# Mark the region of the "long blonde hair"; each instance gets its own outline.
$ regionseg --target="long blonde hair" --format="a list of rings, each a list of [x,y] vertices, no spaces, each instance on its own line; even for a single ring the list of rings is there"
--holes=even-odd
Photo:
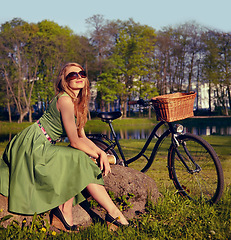
[[[71,88],[69,86],[65,78],[67,74],[66,74],[69,67],[74,66],[78,67],[82,70],[84,70],[82,66],[76,63],[67,63],[61,70],[58,77],[56,85],[56,93],[65,92],[71,97],[74,104],[74,107],[75,115],[77,119],[76,123],[79,134],[81,130],[85,125],[87,121],[88,107],[88,105],[90,97],[90,91],[89,82],[88,78],[86,78],[84,87],[81,89],[77,97],[75,95]]]

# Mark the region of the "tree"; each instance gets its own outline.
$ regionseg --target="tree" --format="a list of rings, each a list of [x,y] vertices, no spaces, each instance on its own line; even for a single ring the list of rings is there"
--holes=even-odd
[[[171,57],[173,49],[172,33],[172,29],[170,28],[168,29],[164,29],[163,31],[159,31],[157,35],[157,44],[156,42],[157,48],[156,53],[158,61],[159,61],[159,69],[158,71],[159,77],[157,80],[157,88],[159,92],[160,96],[167,93],[167,80],[169,73],[170,75]],[[171,86],[172,90],[173,86]]]
[[[102,73],[99,77],[97,83],[97,89],[99,93],[100,95],[101,93],[101,99],[107,104],[107,108],[109,112],[110,110],[110,103],[115,102],[113,101],[117,99],[118,88],[119,89],[116,78],[110,73]],[[102,111],[104,111],[104,104],[102,107]]]
[[[44,20],[44,21],[37,23],[39,29],[37,34],[39,38],[40,42],[41,49],[40,54],[41,63],[39,67],[39,81],[36,82],[36,92],[41,100],[47,105],[54,95],[55,84],[58,73],[62,65],[68,61],[74,61],[73,56],[73,49],[71,48],[73,45],[72,32],[69,28],[65,27],[60,27],[58,24],[51,21]],[[75,60],[78,61],[76,58],[77,54],[75,56]],[[75,43],[78,45],[78,42]]]
[[[32,44],[34,48],[30,47],[32,51],[37,47],[31,43],[31,36],[34,30],[34,24],[29,25],[20,19],[14,19],[10,22],[7,22],[1,26],[1,35],[0,33],[1,43],[0,48],[2,53],[1,64],[1,71],[4,77],[6,84],[6,92],[10,93],[14,100],[19,116],[18,122],[22,122],[23,119],[30,110],[31,103],[31,99],[34,83],[36,79],[37,71],[39,62],[38,57],[33,51],[33,55],[28,51],[28,45]]]
[[[183,38],[183,44],[181,45],[185,45],[186,50],[185,61],[185,65],[188,73],[187,90],[189,93],[192,89],[192,80],[196,71],[195,72],[195,68],[198,66],[195,64],[201,55],[197,53],[200,53],[202,48],[201,36],[204,29],[194,22],[189,22],[182,25],[176,30],[180,32],[180,33],[182,40]]]
[[[201,54],[202,45],[201,36],[204,30],[204,29],[197,24],[193,22],[188,22],[175,28],[171,27],[167,27],[158,33],[157,38],[157,53],[160,64],[159,63],[160,70],[159,72],[160,76],[158,84],[158,88],[161,94],[171,93],[175,91],[183,91],[187,90],[188,92],[192,90],[192,82],[197,78],[198,74],[198,62],[201,58]]]
[[[90,34],[90,39],[89,39],[91,44],[95,49],[96,56],[98,69],[97,68],[99,76],[103,71],[104,60],[106,55],[107,50],[108,40],[111,37],[107,34],[107,30],[105,27],[107,23],[108,22],[104,19],[103,15],[97,14],[98,15],[94,15],[86,20],[86,22],[89,26],[89,27],[93,28],[93,29]]]
[[[18,121],[22,122],[23,118],[29,113],[29,120],[32,121],[31,111],[32,105],[36,102],[40,101],[48,105],[49,101],[53,98],[55,87],[55,80],[62,65],[67,62],[77,62],[82,65],[87,64],[88,60],[92,61],[93,57],[91,53],[92,49],[88,43],[86,38],[75,35],[73,33],[69,28],[60,26],[54,22],[45,20],[37,24],[29,24],[19,19],[14,19],[10,22],[7,22],[1,26],[0,40],[0,49],[2,53],[0,60],[1,68],[1,73],[5,82],[5,92],[8,93],[6,100],[9,106],[9,97],[12,96],[18,112],[20,116]]]
[[[220,51],[220,59],[221,59],[220,63],[220,67],[222,74],[222,80],[221,78],[218,85],[217,83],[217,94],[218,100],[220,104],[224,110],[224,114],[228,116],[228,106],[231,106],[231,86],[230,88],[231,82],[231,34],[229,33],[230,34],[222,33],[224,34],[219,34],[219,42],[218,46]]]
[[[231,34],[225,34],[215,31],[208,31],[203,37],[203,39],[205,46],[204,69],[203,67],[204,77],[207,81],[209,85],[209,108],[211,112],[211,105],[213,100],[217,108],[222,107],[224,115],[228,115],[227,107],[231,105],[230,97],[231,93],[230,89],[231,77]],[[211,97],[213,93],[214,97]]]
[[[154,63],[153,58],[155,46],[156,36],[154,29],[147,26],[143,26],[137,23],[136,24],[131,18],[129,21],[125,22],[120,25],[115,47],[113,50],[113,54],[110,58],[114,67],[112,71],[116,72],[118,84],[124,86],[118,94],[119,99],[120,97],[122,108],[124,118],[127,116],[127,102],[131,96],[134,89],[134,82],[140,79],[146,79],[144,78],[151,79],[155,75],[154,70]]]

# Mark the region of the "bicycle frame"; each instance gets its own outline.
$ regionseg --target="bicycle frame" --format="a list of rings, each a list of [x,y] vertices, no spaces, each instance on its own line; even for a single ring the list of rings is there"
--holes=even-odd
[[[93,138],[100,140],[101,139],[105,139],[107,142],[107,146],[104,150],[106,153],[110,150],[114,150],[115,146],[119,147],[118,148],[119,153],[123,162],[126,167],[133,162],[137,160],[142,156],[146,158],[147,162],[146,166],[141,170],[141,172],[145,172],[149,169],[153,162],[155,158],[159,148],[167,136],[168,137],[171,133],[171,141],[174,147],[179,158],[189,173],[199,172],[201,170],[200,166],[197,165],[191,156],[185,144],[183,142],[182,144],[188,157],[192,163],[193,163],[196,168],[195,170],[191,170],[181,155],[178,150],[179,143],[177,139],[177,135],[182,134],[177,131],[176,131],[171,122],[161,121],[155,126],[145,143],[143,147],[139,153],[133,157],[127,160],[126,160],[122,149],[116,134],[112,125],[112,121],[110,118],[110,120],[105,118],[103,121],[109,124],[109,125],[112,135],[113,141],[104,134],[87,134],[88,137],[92,139]],[[145,153],[149,145],[154,137],[158,138],[152,150],[152,152],[149,159],[145,154]],[[157,134],[158,129],[164,125],[168,125],[168,127],[166,131],[159,136]]]
[[[149,136],[142,149],[137,155],[129,159],[124,161],[126,166],[140,158],[142,156],[144,156],[148,161],[148,163],[144,169],[142,169],[142,172],[146,172],[153,162],[157,153],[158,149],[166,137],[172,132],[171,129],[173,129],[171,123],[167,125],[170,127],[162,134],[159,136],[156,134],[158,129],[163,125],[166,123],[162,121],[163,122],[159,122],[154,128]],[[149,145],[154,137],[155,137],[158,139],[154,146],[154,147],[150,156],[150,158],[148,158],[145,154],[146,151]]]
[[[105,153],[106,152],[111,149],[115,149],[113,148],[117,145],[119,153],[123,161],[125,166],[127,166],[138,159],[142,156],[143,156],[147,159],[148,163],[144,169],[142,169],[142,172],[146,172],[153,162],[154,160],[159,147],[167,136],[172,133],[172,141],[173,141],[175,145],[177,145],[176,140],[174,136],[174,130],[172,124],[167,122],[162,121],[157,124],[152,131],[148,138],[143,147],[139,153],[133,157],[127,160],[126,160],[122,149],[116,134],[112,125],[112,121],[110,121],[106,123],[108,123],[112,134],[113,140],[109,139],[106,135],[102,134],[90,134],[87,136],[92,136],[98,138],[103,138],[109,142],[109,146],[105,149]],[[145,153],[149,145],[154,137],[158,139],[155,144],[149,159],[145,154]],[[168,124],[168,128],[164,133],[159,136],[157,134],[158,129],[164,124]]]

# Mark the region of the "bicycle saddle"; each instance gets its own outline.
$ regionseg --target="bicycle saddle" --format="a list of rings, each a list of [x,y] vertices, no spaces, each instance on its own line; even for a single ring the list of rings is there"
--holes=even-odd
[[[100,112],[98,115],[99,119],[100,117],[102,121],[111,121],[120,117],[122,116],[120,115],[122,115],[120,111],[115,111],[117,112]]]

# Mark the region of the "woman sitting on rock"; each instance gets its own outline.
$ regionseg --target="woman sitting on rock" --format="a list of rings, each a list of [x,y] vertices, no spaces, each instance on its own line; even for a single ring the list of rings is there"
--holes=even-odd
[[[84,131],[84,126],[87,120],[89,93],[89,82],[84,70],[79,64],[73,63],[69,63],[64,66],[60,72],[56,86],[57,94],[50,104],[48,109],[38,121],[15,136],[8,144],[0,161],[0,193],[8,197],[9,205],[9,211],[16,213],[33,215],[35,212],[39,214],[50,210],[51,224],[60,229],[65,230],[77,230],[77,226],[73,225],[72,208],[73,204],[77,204],[83,201],[84,197],[81,192],[86,189],[90,194],[107,212],[106,221],[112,222],[116,225],[127,225],[128,223],[124,216],[115,205],[107,193],[103,185],[102,173],[106,176],[111,170],[106,154],[87,138]],[[58,138],[66,134],[70,142],[70,146],[58,146],[54,144]],[[90,158],[98,159],[99,163],[99,168]]]

